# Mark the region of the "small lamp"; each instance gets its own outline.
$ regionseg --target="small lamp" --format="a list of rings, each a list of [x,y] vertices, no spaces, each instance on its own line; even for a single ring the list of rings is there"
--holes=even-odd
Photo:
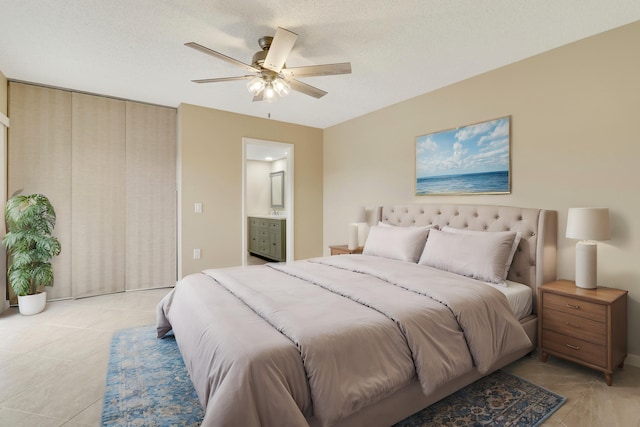
[[[593,289],[597,287],[597,245],[596,241],[602,240],[606,240],[610,239],[609,208],[570,208],[568,211],[566,234],[566,238],[577,239],[581,240],[576,245],[576,271],[575,278],[576,286],[588,289]]]

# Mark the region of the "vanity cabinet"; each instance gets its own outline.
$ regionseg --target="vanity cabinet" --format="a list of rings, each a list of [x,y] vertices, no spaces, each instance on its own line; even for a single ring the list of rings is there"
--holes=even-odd
[[[286,261],[286,219],[274,218],[252,217],[248,217],[249,239],[249,253],[276,261]]]

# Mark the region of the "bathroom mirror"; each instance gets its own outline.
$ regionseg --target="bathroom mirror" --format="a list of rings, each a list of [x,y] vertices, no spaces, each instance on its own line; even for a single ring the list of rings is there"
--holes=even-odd
[[[271,208],[284,208],[284,171],[280,171],[276,172],[270,173],[271,187]]]

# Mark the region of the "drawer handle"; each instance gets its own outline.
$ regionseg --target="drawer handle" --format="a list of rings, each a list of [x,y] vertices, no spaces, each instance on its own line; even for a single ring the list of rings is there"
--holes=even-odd
[[[580,305],[575,305],[567,303],[566,306],[567,307],[573,309],[580,309]]]
[[[569,344],[566,344],[567,347],[575,350],[579,350],[580,348],[581,347]]]
[[[580,324],[573,324],[569,322],[565,322],[566,325],[569,326],[576,328],[580,328]]]

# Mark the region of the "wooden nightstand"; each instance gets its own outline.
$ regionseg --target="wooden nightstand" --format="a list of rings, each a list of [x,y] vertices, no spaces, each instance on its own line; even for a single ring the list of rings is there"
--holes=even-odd
[[[348,245],[331,245],[333,246],[329,246],[331,253],[332,257],[334,255],[355,254],[361,254],[363,251],[363,247],[359,247],[355,249],[350,249],[349,250]]]
[[[604,372],[607,385],[612,385],[612,374],[617,367],[622,368],[627,354],[627,291],[612,288],[600,287],[596,289],[583,289],[575,286],[575,281],[559,280],[544,285],[539,288],[538,314],[540,320],[538,326],[539,348],[541,352],[541,360],[545,363],[549,354]]]

